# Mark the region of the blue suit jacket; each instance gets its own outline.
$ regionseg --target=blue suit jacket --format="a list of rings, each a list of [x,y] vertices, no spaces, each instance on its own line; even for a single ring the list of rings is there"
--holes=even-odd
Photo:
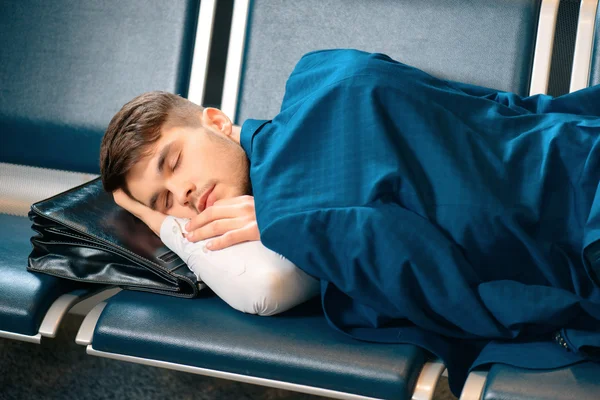
[[[280,113],[269,121],[247,120],[242,127],[241,142],[250,160],[257,221],[263,243],[322,281],[322,306],[331,327],[358,339],[391,343],[414,343],[441,357],[448,367],[451,389],[458,394],[470,369],[489,362],[501,362],[532,368],[557,367],[592,358],[595,346],[600,347],[600,308],[599,269],[585,259],[583,250],[600,238],[600,196],[597,191],[600,174],[600,86],[556,98],[544,95],[522,98],[514,94],[456,82],[445,81],[382,55],[351,50],[331,50],[309,53],[301,59],[288,80]],[[568,345],[561,346],[553,339],[562,337]]]

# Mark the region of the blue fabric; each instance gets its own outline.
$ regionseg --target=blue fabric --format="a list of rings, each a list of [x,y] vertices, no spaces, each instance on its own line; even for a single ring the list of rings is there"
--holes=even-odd
[[[584,248],[600,238],[600,194],[596,195],[600,173],[600,86],[555,98],[543,94],[524,98],[515,94],[437,78],[383,55],[343,49],[308,53],[298,62],[288,81],[280,113],[269,121],[248,120],[242,126],[241,143],[251,162],[251,176],[258,225],[264,245],[281,254],[322,282],[322,305],[330,326],[357,339],[391,343],[412,343],[430,350],[446,362],[452,391],[458,395],[470,368],[497,361],[528,368],[558,367],[582,361],[594,353],[583,351],[600,345],[600,291],[596,269],[583,256]],[[561,329],[570,349],[553,342],[553,333]]]

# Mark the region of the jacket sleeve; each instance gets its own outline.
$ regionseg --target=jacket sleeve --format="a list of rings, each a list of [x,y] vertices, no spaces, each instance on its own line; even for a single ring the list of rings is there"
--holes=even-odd
[[[457,81],[445,80],[433,76],[417,68],[402,63],[382,54],[357,53],[360,58],[364,59],[369,66],[383,74],[388,74],[388,79],[403,79],[403,75],[412,77],[415,84],[411,89],[416,91],[445,86],[454,91],[471,96],[485,98],[511,108],[529,113],[539,114],[556,113],[590,116],[600,116],[600,84],[556,97],[545,94],[540,94],[524,97],[512,92],[501,91],[489,88]]]
[[[454,81],[446,81],[447,84],[456,90],[465,94],[473,96],[486,98],[514,109],[518,108],[530,113],[539,114],[556,113],[595,116],[600,116],[600,85],[590,87],[574,92],[555,97],[545,94],[538,94],[526,97],[522,97],[515,93],[496,90],[480,86]]]
[[[373,76],[380,75],[387,84],[396,81],[413,91],[426,91],[434,87],[445,87],[457,92],[471,96],[484,98],[523,112],[536,114],[557,113],[593,116],[600,116],[600,84],[557,97],[541,94],[525,97],[513,93],[461,82],[441,79],[417,68],[393,59],[384,54],[347,49],[325,50],[308,53],[297,64],[287,83],[282,109],[303,100],[317,89],[362,72],[367,72]],[[414,82],[407,86],[408,81]]]

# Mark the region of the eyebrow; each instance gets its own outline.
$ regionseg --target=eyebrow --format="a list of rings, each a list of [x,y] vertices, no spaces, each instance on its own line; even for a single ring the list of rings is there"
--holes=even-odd
[[[162,174],[164,169],[164,165],[167,157],[170,151],[174,144],[174,141],[164,146],[160,153],[158,160],[157,166],[157,170],[158,176]],[[150,200],[150,207],[152,210],[156,210],[156,203],[158,199],[160,193],[156,192],[158,193],[154,193]]]
[[[162,174],[164,168],[164,164],[168,154],[171,148],[174,144],[174,142],[172,142],[162,148],[157,165],[157,170],[159,175]]]

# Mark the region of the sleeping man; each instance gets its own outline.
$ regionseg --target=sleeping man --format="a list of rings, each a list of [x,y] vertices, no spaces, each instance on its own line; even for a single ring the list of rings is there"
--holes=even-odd
[[[233,308],[246,313],[268,316],[283,312],[319,294],[319,281],[304,272],[282,256],[265,247],[260,240],[247,241],[216,251],[208,250],[206,246],[208,240],[189,241],[185,236],[189,233],[185,227],[190,219],[176,217],[155,211],[132,199],[121,190],[116,190],[114,194],[115,202],[148,224],[167,246],[181,258],[200,281],[204,283]],[[228,203],[224,199],[213,204],[213,211]],[[253,209],[251,196],[246,196],[247,205]],[[233,199],[230,204],[241,204],[243,199]]]
[[[296,303],[311,297],[316,282],[326,320],[336,330],[357,339],[385,343],[411,343],[429,350],[446,363],[452,392],[458,394],[470,369],[493,361],[531,368],[552,368],[597,358],[600,345],[600,191],[600,85],[556,98],[544,95],[528,97],[438,78],[386,56],[353,50],[328,50],[309,53],[300,59],[288,80],[280,112],[270,120],[246,120],[240,128],[218,109],[200,107],[172,94],[157,92],[145,93],[123,106],[109,125],[101,147],[101,171],[105,189],[115,194],[115,200],[147,223],[168,244],[169,228],[181,218],[188,223],[174,233],[207,255],[240,249],[233,259],[245,259],[239,243],[258,242],[290,265],[280,270],[265,258],[265,268],[286,274],[295,268],[303,272],[295,278],[272,279],[270,289],[307,283]]]

